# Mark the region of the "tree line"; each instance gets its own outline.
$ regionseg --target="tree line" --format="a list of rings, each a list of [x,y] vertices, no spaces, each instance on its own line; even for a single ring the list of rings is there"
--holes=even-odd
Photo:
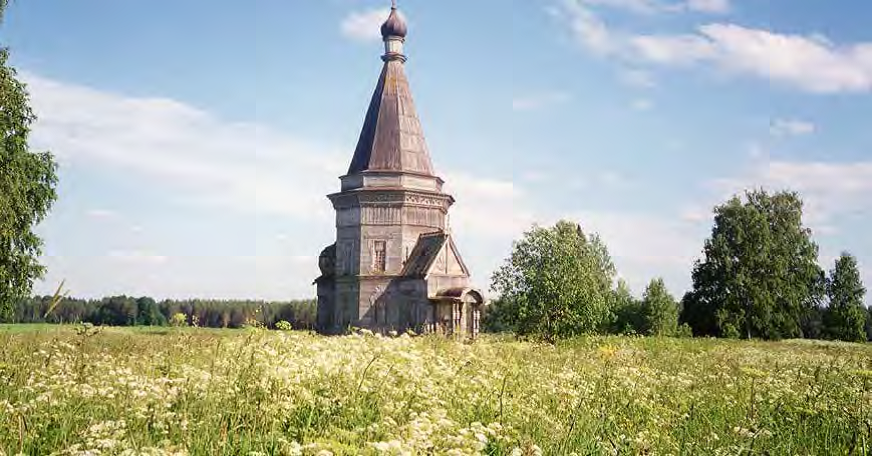
[[[616,271],[605,245],[597,234],[587,234],[575,223],[563,220],[552,227],[535,226],[513,245],[513,251],[493,276],[491,288],[499,297],[488,310],[483,321],[483,329],[493,331],[512,331],[522,337],[535,337],[549,341],[583,334],[606,333],[701,336],[772,339],[795,338],[834,339],[849,341],[872,341],[872,311],[864,305],[865,290],[856,258],[847,252],[842,254],[827,274],[819,264],[819,248],[802,222],[803,202],[797,193],[786,191],[772,193],[754,189],[715,207],[713,228],[691,273],[693,285],[680,301],[671,296],[661,278],[650,281],[640,300],[634,297],[626,283],[615,279]]]
[[[96,325],[127,326],[164,326],[177,324],[215,328],[238,328],[255,325],[271,328],[284,325],[286,329],[313,329],[316,321],[316,302],[312,300],[302,300],[283,302],[271,302],[248,300],[164,300],[159,302],[151,298],[120,296],[87,300],[83,299],[65,298],[58,301],[51,295],[17,300],[10,313],[0,319],[4,323],[49,323],[53,324],[90,323]]]

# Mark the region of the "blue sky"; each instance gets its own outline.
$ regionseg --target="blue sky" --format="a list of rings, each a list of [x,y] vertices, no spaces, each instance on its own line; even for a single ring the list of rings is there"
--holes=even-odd
[[[872,30],[872,4],[862,1],[734,0],[401,0],[400,6],[410,22],[407,69],[434,163],[458,201],[450,218],[460,248],[480,287],[488,288],[490,274],[510,251],[512,241],[531,225],[570,217],[605,238],[621,274],[639,294],[649,279],[661,275],[677,295],[689,287],[691,269],[711,228],[711,207],[751,185],[800,191],[807,203],[806,220],[821,247],[821,263],[827,270],[842,249],[858,256],[867,284],[872,282],[872,137]],[[73,295],[141,294],[159,297],[295,298],[312,296],[317,254],[334,237],[331,207],[324,195],[338,189],[338,176],[346,170],[381,63],[378,26],[390,3],[385,0],[261,0],[250,2],[152,0],[144,2],[18,0],[11,5],[0,33],[29,86],[39,120],[31,142],[56,153],[61,165],[61,197],[41,229],[49,274],[36,290],[48,293],[64,278]]]

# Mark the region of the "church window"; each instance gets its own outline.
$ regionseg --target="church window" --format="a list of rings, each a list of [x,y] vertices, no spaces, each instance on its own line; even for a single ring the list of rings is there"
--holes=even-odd
[[[373,268],[375,272],[385,272],[386,268],[386,241],[374,241],[373,246]]]

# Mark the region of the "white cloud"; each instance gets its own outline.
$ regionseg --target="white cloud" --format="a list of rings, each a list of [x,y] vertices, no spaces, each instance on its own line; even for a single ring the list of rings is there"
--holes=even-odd
[[[35,286],[35,293],[52,294],[62,280],[72,296],[87,298],[120,295],[151,296],[157,299],[173,298],[178,299],[200,298],[209,299],[251,299],[256,298],[282,300],[313,297],[315,292],[310,280],[317,275],[317,262],[302,263],[291,254],[283,252],[262,256],[237,256],[217,254],[210,256],[167,256],[144,250],[117,250],[108,255],[78,256],[49,256],[43,259],[48,269],[47,277]]]
[[[583,211],[561,217],[579,223],[586,232],[599,234],[608,248],[620,277],[626,280],[638,295],[652,278],[663,277],[671,291],[680,299],[682,294],[690,285],[690,273],[694,260],[699,257],[707,230],[706,220],[687,220],[677,216],[629,212]]]
[[[111,210],[103,209],[91,209],[86,211],[86,215],[91,218],[98,219],[111,219],[117,217],[117,213]]]
[[[195,108],[167,99],[126,97],[28,75],[26,79],[39,120],[34,131],[33,141],[37,147],[52,150],[62,162],[80,163],[88,166],[135,173],[176,188],[193,204],[217,205],[239,211],[281,214],[300,218],[329,217],[329,208],[323,204],[323,195],[333,190],[345,163],[341,155],[324,147],[307,143],[258,125],[223,121]]]
[[[769,153],[767,147],[763,144],[757,141],[751,141],[745,146],[748,157],[754,160],[760,160],[767,159]]]
[[[591,52],[602,55],[607,55],[617,53],[622,42],[596,13],[580,0],[563,0],[558,7],[550,9],[551,14],[567,22],[576,40],[585,48]]]
[[[634,100],[631,104],[631,108],[636,111],[642,112],[646,111],[650,111],[654,107],[654,103],[652,100],[644,98]]]
[[[814,201],[821,203],[820,209],[830,212],[848,212],[872,210],[872,201],[868,197],[872,190],[872,162],[840,163],[810,162],[772,162],[764,169],[761,177],[770,185],[793,188]]]
[[[663,11],[670,9],[669,5],[658,0],[584,0],[588,5],[605,6],[613,8],[620,9],[636,13],[649,14]]]
[[[656,87],[656,82],[653,76],[650,72],[643,70],[624,70],[619,75],[620,81],[630,87],[647,89]]]
[[[110,259],[125,263],[143,264],[152,265],[161,265],[170,260],[167,256],[158,254],[152,252],[135,250],[131,251],[125,251],[118,250],[109,252],[108,256]]]
[[[617,57],[635,65],[643,63],[666,66],[712,66],[725,73],[756,77],[811,93],[844,93],[872,91],[872,42],[837,45],[821,35],[784,34],[727,23],[716,23],[704,25],[689,33],[671,34],[641,34],[611,29],[584,0],[563,0],[561,8],[551,10],[567,23],[580,45],[596,54]],[[704,4],[697,1],[697,8]]]
[[[572,98],[569,94],[562,92],[544,92],[518,97],[512,100],[512,109],[515,111],[532,111],[544,109],[569,102]]]
[[[360,12],[353,12],[343,19],[341,23],[340,28],[342,35],[353,40],[363,42],[372,42],[381,40],[380,27],[387,20],[391,10],[382,8]]]
[[[457,198],[457,204],[451,209],[451,226],[465,236],[485,238],[502,238],[509,241],[521,233],[532,224],[535,219],[528,196],[521,188],[511,181],[488,178],[482,176],[463,173],[446,173],[445,191]]]
[[[849,92],[866,92],[872,90],[872,42],[843,46],[836,46],[815,36],[786,35],[729,24],[711,24],[700,28],[699,33],[715,50],[709,59],[726,70],[742,74],[747,74],[783,83],[808,91],[822,93]]]
[[[628,52],[633,52],[632,57],[641,59],[651,63],[667,65],[687,65],[696,63],[700,61],[713,58],[715,54],[712,44],[701,36],[690,34],[683,35],[653,35],[647,36],[643,35],[630,37],[627,43],[629,47]]]
[[[519,177],[522,180],[528,183],[540,183],[548,181],[550,178],[549,174],[541,170],[537,170],[529,170],[523,171]]]
[[[816,231],[832,231],[831,223],[835,217],[848,214],[872,213],[872,201],[867,196],[872,193],[872,162],[835,163],[813,162],[768,161],[755,166],[746,175],[735,178],[721,179],[715,181],[711,184],[724,195],[738,193],[749,188],[764,188],[775,191],[784,190],[798,191],[804,202],[806,219]]]
[[[797,136],[809,135],[816,131],[816,127],[814,123],[807,121],[795,119],[775,119],[770,126],[770,131],[771,135],[776,137]]]
[[[712,14],[722,14],[731,11],[730,0],[694,0],[678,1],[656,0],[582,0],[587,4],[594,6],[605,6],[628,11],[639,14],[672,13],[677,13],[689,11],[694,12]]]
[[[682,209],[680,213],[679,219],[686,222],[697,223],[709,222],[712,218],[712,214],[711,209],[699,204],[691,204]]]
[[[627,177],[619,173],[612,171],[603,171],[597,176],[597,180],[599,183],[598,187],[611,190],[621,189],[625,189],[632,186],[633,182]]]
[[[127,180],[144,182],[136,204],[147,204],[154,208],[177,203],[188,204],[193,209],[235,213],[240,217],[275,216],[293,227],[315,223],[332,226],[332,209],[323,196],[336,190],[348,160],[346,154],[255,124],[225,121],[193,107],[172,100],[118,95],[26,74],[33,106],[39,117],[31,138],[35,148],[52,150],[64,168],[83,169],[98,175],[124,175]],[[233,253],[248,246],[216,246],[197,250],[216,251],[213,258],[180,256],[176,244],[180,240],[152,238],[143,246],[142,232],[115,213],[99,207],[81,215],[89,218],[111,220],[116,224],[105,230],[113,240],[88,242],[103,249],[81,258],[76,234],[63,227],[50,230],[56,237],[46,239],[49,274],[40,287],[48,291],[64,278],[75,293],[90,296],[115,293],[139,293],[160,296],[266,297],[270,298],[310,296],[310,278],[316,276],[317,264],[302,265],[289,258],[312,254],[320,248],[318,235],[276,254],[280,259],[253,255],[251,260],[237,261]],[[176,196],[173,201],[163,201],[156,188],[169,188]],[[214,242],[212,233],[207,234],[210,240],[192,239],[187,244]],[[152,220],[150,226],[185,222]],[[298,236],[308,236],[298,228],[293,228]],[[253,239],[250,248],[258,248]]]
[[[692,11],[716,14],[722,14],[730,12],[731,9],[730,0],[688,0],[687,4],[687,8]]]

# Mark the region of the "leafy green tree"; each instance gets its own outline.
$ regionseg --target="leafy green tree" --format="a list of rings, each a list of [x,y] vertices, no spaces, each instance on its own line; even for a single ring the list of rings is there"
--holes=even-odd
[[[866,340],[865,328],[866,312],[864,301],[866,290],[862,282],[858,265],[855,257],[847,253],[843,253],[837,260],[827,283],[827,293],[829,300],[829,306],[826,311],[825,316],[826,335],[830,338],[848,341],[862,341]]]
[[[816,303],[807,309],[801,321],[801,329],[803,337],[809,339],[823,339],[825,334],[824,321],[824,317],[826,310],[822,303]]]
[[[612,332],[623,334],[636,334],[643,332],[643,320],[641,302],[633,296],[627,283],[623,279],[619,279],[616,289],[612,293],[612,307],[613,317]]]
[[[492,280],[492,288],[509,305],[506,320],[516,331],[519,336],[535,336],[552,343],[559,338],[599,331],[610,321],[610,295],[615,269],[605,246],[597,235],[586,236],[578,224],[560,220],[554,227],[546,228],[535,226],[524,234],[523,239],[514,243],[512,254],[494,274]]]
[[[683,297],[680,304],[679,322],[690,327],[693,335],[698,336],[715,336],[719,335],[719,330],[714,317],[714,313],[711,307],[699,299],[699,293],[692,291],[687,291]]]
[[[29,105],[29,100],[24,84],[17,79],[17,73],[8,63],[8,49],[2,48],[0,52],[0,319],[10,319],[17,300],[30,294],[34,280],[43,276],[44,268],[38,261],[43,241],[32,230],[45,216],[56,198],[56,165],[51,154],[45,152],[39,153],[31,151],[28,144],[28,137],[35,117]],[[6,0],[0,0],[0,21],[6,6]]]
[[[165,316],[161,313],[158,305],[155,300],[149,297],[141,297],[136,300],[136,305],[138,314],[135,322],[139,325],[150,326],[165,326],[167,322]]]
[[[495,299],[486,306],[482,315],[481,323],[481,327],[484,332],[492,333],[511,332],[515,332],[517,328],[512,324],[513,320],[512,316],[516,314],[513,303],[509,302],[504,299]]]
[[[678,319],[679,313],[678,304],[673,296],[668,291],[662,278],[658,278],[651,281],[644,292],[642,303],[643,330],[647,335],[666,336],[673,336],[677,334],[678,328]]]
[[[817,264],[818,248],[811,238],[811,232],[802,225],[802,201],[795,192],[768,193],[762,190],[747,191],[744,200],[737,196],[715,209],[715,219],[711,237],[705,243],[703,260],[697,262],[693,271],[693,290],[685,297],[682,320],[690,324],[697,335],[775,339],[802,336],[802,321],[809,309],[821,300],[824,294],[824,273]]]

